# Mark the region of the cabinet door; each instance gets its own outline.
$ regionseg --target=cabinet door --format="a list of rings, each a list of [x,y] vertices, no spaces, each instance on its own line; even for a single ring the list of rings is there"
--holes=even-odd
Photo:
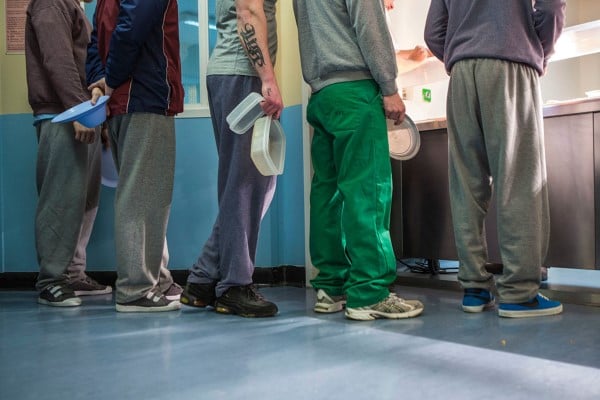
[[[583,114],[546,118],[544,119],[547,168],[551,227],[549,249],[545,265],[562,267],[595,268],[595,216],[594,193],[594,155],[593,114]]]
[[[594,154],[595,188],[594,192],[595,198],[595,232],[596,269],[600,269],[600,247],[597,242],[600,240],[600,113],[594,113],[594,148],[598,150],[598,155]]]
[[[420,258],[457,260],[449,201],[448,168],[448,137],[446,129],[440,129],[421,133],[421,144],[419,152],[413,159],[406,161],[393,161],[394,183],[394,195],[392,207],[393,220],[402,215],[401,233],[393,229],[391,233],[397,256],[401,248],[402,258]],[[398,222],[391,222],[393,227]],[[401,213],[397,211],[400,205]]]

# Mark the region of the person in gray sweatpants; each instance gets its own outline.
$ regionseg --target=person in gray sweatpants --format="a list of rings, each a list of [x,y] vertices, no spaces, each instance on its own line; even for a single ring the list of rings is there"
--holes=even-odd
[[[99,135],[95,137],[92,143],[87,144],[75,140],[72,124],[54,124],[48,119],[36,123],[36,130],[38,141],[38,157],[36,165],[36,178],[39,197],[36,213],[36,245],[40,270],[36,286],[39,291],[56,281],[56,276],[64,276],[69,281],[91,279],[85,274],[86,264],[86,250],[98,209],[100,190],[100,164],[101,146]],[[98,294],[110,293],[112,288],[98,284]],[[79,288],[75,285],[74,292]]]
[[[502,317],[528,317],[559,314],[562,310],[562,305],[539,294],[540,270],[547,251],[549,234],[549,215],[547,190],[542,107],[539,78],[544,73],[555,43],[564,25],[565,0],[517,0],[506,2],[491,0],[432,0],[426,21],[425,40],[433,54],[444,62],[450,77],[447,104],[450,198],[457,253],[460,262],[458,278],[464,289],[462,307],[465,312],[480,312],[494,305],[493,289],[496,285],[499,300],[498,315]],[[497,200],[498,238],[504,273],[494,282],[494,276],[486,271],[487,253],[484,225],[493,190]]]
[[[79,296],[111,293],[112,288],[97,282],[86,274],[86,249],[98,208],[100,187],[100,130],[83,126],[76,121],[55,124],[51,122],[53,117],[74,106],[87,100],[95,101],[102,94],[97,90],[91,93],[87,89],[85,79],[85,62],[87,45],[90,39],[91,27],[78,3],[68,0],[31,0],[28,5],[25,29],[25,53],[29,104],[32,109],[38,142],[36,172],[38,199],[35,220],[35,239],[39,270],[36,287],[39,292],[38,303],[53,306],[77,306],[81,304]]]
[[[198,259],[191,269],[180,301],[184,304],[196,307],[214,306],[216,312],[249,317],[266,317],[275,315],[278,310],[275,304],[265,299],[252,284],[255,260],[260,224],[273,198],[276,182],[275,176],[262,176],[253,163],[250,156],[252,129],[240,136],[229,129],[226,117],[247,95],[253,92],[261,93],[265,100],[262,104],[263,111],[277,119],[280,115],[283,105],[273,68],[277,43],[275,13],[275,0],[218,0],[216,6],[218,34],[216,46],[209,60],[207,82],[210,109],[219,159],[218,172],[218,197],[219,211],[211,233]]]
[[[173,189],[175,157],[175,115],[183,111],[183,88],[181,82],[181,64],[179,51],[178,6],[177,1],[151,0],[137,0],[119,1],[97,0],[94,18],[94,26],[86,62],[87,78],[90,88],[101,88],[110,98],[108,105],[110,112],[108,123],[112,152],[119,178],[115,201],[115,241],[117,265],[116,310],[120,312],[151,312],[174,311],[180,308],[179,298],[182,291],[166,268],[168,257],[166,234]]]

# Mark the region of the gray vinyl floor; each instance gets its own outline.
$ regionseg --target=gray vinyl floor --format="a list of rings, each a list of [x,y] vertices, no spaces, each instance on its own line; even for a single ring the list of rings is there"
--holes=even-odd
[[[600,399],[600,308],[566,304],[564,313],[558,316],[526,319],[501,319],[492,311],[479,314],[465,314],[460,309],[461,293],[457,291],[395,286],[400,296],[422,300],[427,308],[421,317],[409,320],[358,322],[344,319],[343,314],[319,315],[312,312],[314,293],[311,289],[288,287],[261,288],[263,293],[278,304],[280,312],[274,319],[248,319],[217,314],[213,311],[185,308],[178,312],[149,314],[116,314],[111,295],[84,299],[84,306],[73,309],[58,309],[36,304],[34,291],[0,291],[0,399],[145,399],[312,399],[424,400],[441,399]]]

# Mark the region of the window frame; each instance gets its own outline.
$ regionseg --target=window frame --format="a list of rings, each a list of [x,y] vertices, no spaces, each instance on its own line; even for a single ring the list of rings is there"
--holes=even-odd
[[[200,58],[199,62],[200,96],[200,103],[185,103],[183,112],[177,115],[178,118],[199,118],[210,117],[206,84],[207,67],[209,55],[209,33],[208,2],[205,0],[197,0],[198,8],[198,39],[199,49],[198,53]]]

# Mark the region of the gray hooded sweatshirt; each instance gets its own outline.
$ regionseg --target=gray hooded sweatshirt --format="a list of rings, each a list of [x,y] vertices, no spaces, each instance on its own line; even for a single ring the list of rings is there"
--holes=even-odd
[[[459,60],[473,58],[491,58],[526,64],[534,68],[542,75],[564,25],[566,0],[432,0],[427,18],[425,30],[425,40],[429,48],[436,57],[444,62],[447,71],[451,71],[453,64]]]
[[[392,40],[387,27],[382,0],[294,0],[293,6],[298,29],[302,69],[304,80],[310,85],[313,92],[335,83],[372,79],[377,82],[383,95],[391,95],[397,92],[396,78],[397,68]]]

